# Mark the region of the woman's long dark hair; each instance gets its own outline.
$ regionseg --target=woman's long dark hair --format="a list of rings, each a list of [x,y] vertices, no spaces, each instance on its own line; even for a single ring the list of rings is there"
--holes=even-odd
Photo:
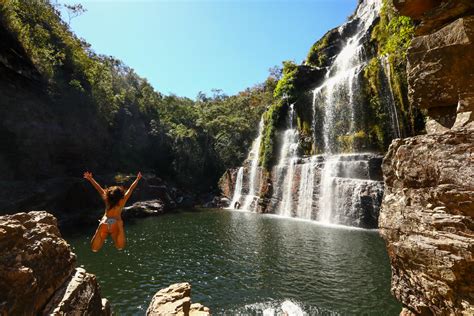
[[[124,197],[125,191],[123,187],[121,186],[113,186],[106,189],[106,198],[108,203],[108,209],[112,208],[117,205],[118,202]]]

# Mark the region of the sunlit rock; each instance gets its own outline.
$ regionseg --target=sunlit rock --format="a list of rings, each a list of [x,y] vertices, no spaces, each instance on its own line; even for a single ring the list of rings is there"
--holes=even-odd
[[[0,315],[24,315],[49,314],[58,315],[64,312],[68,314],[81,314],[110,315],[110,305],[103,306],[99,287],[93,275],[87,273],[82,269],[76,269],[76,256],[71,250],[69,245],[61,236],[57,226],[57,221],[55,217],[45,211],[20,213],[0,217]]]
[[[205,307],[201,304],[197,303],[191,304],[191,285],[188,283],[178,283],[169,286],[169,287],[162,289],[155,294],[152,299],[146,313],[147,316],[169,315],[196,316],[203,316],[210,315],[210,311],[209,308]]]

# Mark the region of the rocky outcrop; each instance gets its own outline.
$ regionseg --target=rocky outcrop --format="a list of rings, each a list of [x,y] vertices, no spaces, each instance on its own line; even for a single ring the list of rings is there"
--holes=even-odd
[[[1,251],[0,262],[0,315],[18,315],[51,314],[55,315],[76,314],[110,315],[110,307],[107,302],[101,298],[99,287],[94,276],[87,273],[82,269],[75,269],[76,257],[65,240],[61,238],[56,218],[48,212],[37,212],[21,213],[0,217],[0,247]]]
[[[143,217],[156,216],[165,213],[165,207],[164,203],[160,200],[151,200],[147,201],[135,202],[132,206],[126,207],[124,209],[122,215],[123,218],[132,218]]]
[[[431,34],[418,37],[414,39],[408,52],[408,72],[409,94],[412,105],[431,110],[436,113],[439,107],[452,107],[452,117],[447,113],[443,115],[430,114],[430,116],[446,128],[450,128],[454,125],[456,113],[470,112],[474,111],[474,54],[465,54],[474,51],[474,16],[461,18],[439,30]],[[471,122],[464,122],[456,127],[461,128]]]
[[[390,147],[383,164],[385,190],[379,222],[380,233],[386,241],[392,267],[392,292],[404,307],[401,315],[474,315],[474,119],[474,14],[472,1],[415,1],[394,1],[395,5],[403,12],[418,20],[417,34],[425,34],[414,39],[408,52],[408,77],[410,98],[413,105],[428,110],[429,118],[426,128],[429,134],[411,138],[395,140]],[[414,6],[423,2],[432,4],[424,10],[417,11]]]
[[[391,146],[384,161],[383,168],[385,179],[385,192],[379,224],[382,235],[385,239],[392,266],[392,292],[408,309],[418,314],[457,315],[472,315],[474,309],[474,133],[470,131],[449,131],[443,134],[427,135],[394,141]]]
[[[147,316],[169,315],[196,316],[203,316],[210,315],[210,311],[209,308],[205,307],[201,304],[197,303],[191,304],[191,285],[188,283],[178,283],[170,286],[159,291],[154,295],[146,313]]]
[[[46,315],[110,315],[110,307],[106,299],[101,298],[100,292],[100,288],[94,275],[87,273],[83,268],[76,268],[74,273],[70,277],[55,293],[41,314]]]

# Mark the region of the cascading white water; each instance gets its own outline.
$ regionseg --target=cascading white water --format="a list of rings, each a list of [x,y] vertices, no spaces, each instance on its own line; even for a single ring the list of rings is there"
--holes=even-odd
[[[356,101],[354,97],[359,91],[358,76],[367,64],[367,59],[364,52],[364,37],[378,15],[382,4],[380,0],[371,1],[367,0],[361,3],[355,15],[354,19],[358,19],[359,23],[354,35],[348,39],[345,45],[335,59],[327,73],[325,79],[322,84],[313,91],[313,107],[318,106],[321,108],[324,114],[323,127],[324,153],[329,154],[335,152],[335,144],[338,136],[344,135],[338,130],[343,128],[343,133],[351,133],[355,132],[354,127]],[[348,112],[347,127],[336,126],[337,121],[344,120],[341,116]],[[339,28],[340,33],[344,32],[347,23]],[[313,113],[317,112],[313,108]]]
[[[331,64],[321,84],[313,90],[313,119],[311,125],[315,138],[314,148],[321,150],[325,154],[309,157],[298,157],[297,150],[300,136],[295,125],[295,112],[294,105],[288,106],[288,128],[281,134],[279,159],[277,165],[273,167],[271,187],[272,195],[267,201],[267,211],[272,211],[280,215],[289,217],[294,216],[305,219],[322,221],[326,223],[365,227],[377,227],[378,210],[383,190],[380,175],[373,174],[373,163],[380,165],[382,158],[373,154],[337,154],[341,149],[341,140],[349,138],[363,128],[360,122],[360,114],[364,114],[362,83],[362,72],[371,56],[363,47],[369,39],[368,30],[374,24],[382,5],[382,0],[362,0],[352,19],[338,29],[341,38],[347,38],[340,52],[331,59]],[[253,166],[258,162],[252,160],[249,179],[249,193],[244,202],[246,208],[251,208],[252,202],[260,184],[256,184]],[[323,132],[318,137],[316,131]]]
[[[244,168],[242,167],[240,167],[237,174],[235,186],[232,200],[229,206],[229,208],[234,208],[237,201],[238,203],[239,202],[242,195],[242,190],[243,178]]]
[[[381,197],[383,190],[383,185],[381,181],[373,181],[369,171],[370,167],[368,161],[370,154],[341,154],[327,157],[322,171],[321,180],[321,192],[319,202],[319,211],[318,221],[325,223],[341,224],[348,225],[361,225],[361,219],[360,209],[370,207],[369,213],[378,208],[375,204],[379,195]],[[362,199],[368,198],[371,205],[362,205]]]
[[[260,173],[258,165],[258,161],[260,153],[260,148],[264,124],[262,115],[262,117],[259,124],[258,135],[252,144],[252,147],[248,155],[247,160],[250,165],[248,177],[245,177],[248,181],[248,193],[243,195],[244,187],[247,187],[244,179],[244,167],[240,167],[237,174],[236,183],[231,203],[229,206],[230,209],[234,209],[236,205],[236,202],[239,202],[237,208],[249,211],[255,211],[256,209],[258,198],[258,193],[260,178]]]
[[[292,199],[293,182],[295,169],[298,132],[294,125],[295,113],[294,108],[294,104],[290,104],[288,114],[289,128],[284,132],[282,146],[279,163],[277,167],[279,170],[279,176],[281,176],[281,170],[286,168],[286,173],[283,179],[283,193],[282,200],[278,207],[277,214],[288,217],[291,216],[291,212],[293,204]]]
[[[355,110],[357,106],[355,96],[359,91],[358,76],[367,64],[367,59],[363,50],[363,38],[379,13],[381,6],[381,1],[362,1],[354,17],[360,20],[355,33],[348,41],[334,61],[326,76],[326,80],[313,91],[313,107],[320,106],[324,113],[323,130],[324,149],[326,156],[321,176],[318,220],[325,223],[341,223],[339,214],[355,207],[356,202],[360,197],[361,191],[358,185],[358,180],[353,180],[353,172],[354,164],[341,161],[342,155],[330,155],[338,150],[336,144],[339,137],[356,132],[355,127]],[[345,111],[350,113],[348,120],[341,116]],[[347,122],[346,126],[340,126],[340,121]],[[348,194],[352,204],[347,206]],[[346,24],[338,30],[343,32]]]
[[[316,166],[314,165],[315,161],[315,157],[311,157],[308,162],[302,164],[301,169],[300,184],[298,192],[298,201],[296,215],[297,217],[305,219],[312,219],[312,214],[314,198],[314,190],[315,172]]]
[[[391,67],[387,55],[383,55],[380,59],[387,81],[386,85],[389,91],[386,102],[388,103],[388,107],[394,134],[398,139],[402,136],[400,128],[400,124],[398,115],[398,111],[396,105],[393,90],[391,84],[392,78],[391,71]]]
[[[257,191],[259,179],[258,166],[258,161],[260,153],[260,149],[264,124],[263,116],[259,124],[258,136],[253,143],[248,159],[251,160],[250,170],[249,177],[249,191],[244,201],[242,208],[246,210],[254,211],[256,207],[256,201],[258,198]]]

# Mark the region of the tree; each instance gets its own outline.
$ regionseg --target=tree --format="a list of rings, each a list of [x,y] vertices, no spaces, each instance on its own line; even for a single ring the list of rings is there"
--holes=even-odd
[[[70,24],[72,19],[77,17],[81,15],[87,11],[87,9],[82,6],[84,5],[80,4],[71,4],[73,5],[64,4],[64,8],[65,8],[68,15],[68,24]]]

